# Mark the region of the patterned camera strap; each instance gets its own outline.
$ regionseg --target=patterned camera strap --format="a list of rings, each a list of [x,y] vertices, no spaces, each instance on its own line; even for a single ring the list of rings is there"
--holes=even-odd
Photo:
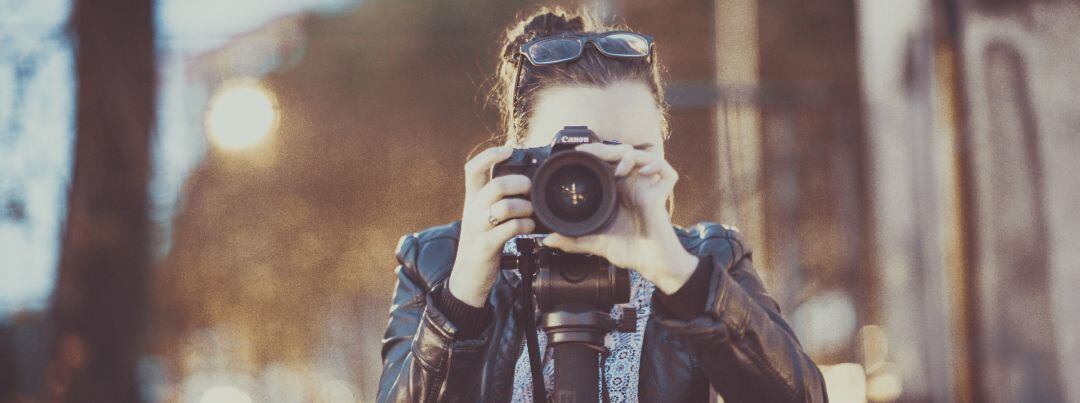
[[[633,308],[636,313],[636,324],[634,332],[620,332],[614,329],[605,336],[605,346],[609,353],[604,359],[604,369],[601,373],[604,378],[610,401],[615,403],[626,402],[637,402],[639,371],[645,326],[651,313],[651,299],[656,286],[631,270],[631,298],[628,304],[615,305],[611,312],[612,318],[617,320],[621,318],[623,308]],[[515,365],[512,402],[533,402],[532,378],[530,371],[530,360],[528,350],[524,348]],[[545,386],[550,397],[554,389],[554,367],[553,350],[546,348],[547,336],[542,330],[537,329],[540,354],[543,358],[542,363]],[[516,249],[507,244],[503,253],[516,254]]]

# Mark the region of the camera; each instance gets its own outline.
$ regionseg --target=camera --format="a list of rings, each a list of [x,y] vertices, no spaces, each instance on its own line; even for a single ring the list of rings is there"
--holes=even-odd
[[[515,253],[507,255],[505,248],[500,265],[504,269],[517,269],[522,277],[522,292],[533,295],[542,319],[539,327],[546,333],[555,358],[555,394],[558,401],[594,401],[598,394],[599,361],[604,350],[605,333],[613,329],[632,332],[635,316],[623,314],[623,321],[617,322],[608,315],[614,305],[628,302],[630,297],[630,278],[627,270],[618,268],[600,256],[566,253],[544,246],[537,238],[524,235],[513,239]],[[566,126],[555,135],[549,146],[515,150],[508,159],[492,166],[491,178],[519,173],[532,179],[532,187],[524,197],[532,201],[536,223],[535,234],[558,233],[569,236],[582,236],[602,230],[613,220],[618,205],[614,166],[589,153],[575,150],[578,145],[592,143],[619,144],[612,141],[603,141],[585,126]],[[523,316],[533,378],[540,377],[538,345],[533,314]],[[534,383],[534,393],[541,398],[547,395],[540,383]],[[533,298],[524,298],[524,312],[533,312]]]
[[[566,126],[555,135],[550,145],[525,149],[515,149],[510,157],[492,167],[491,178],[514,174],[524,175],[532,179],[532,187],[526,196],[533,204],[536,223],[536,233],[558,233],[569,236],[581,236],[599,231],[611,222],[616,213],[617,201],[616,183],[612,165],[591,154],[573,149],[578,145],[592,143],[619,144],[613,141],[603,141],[585,126]]]

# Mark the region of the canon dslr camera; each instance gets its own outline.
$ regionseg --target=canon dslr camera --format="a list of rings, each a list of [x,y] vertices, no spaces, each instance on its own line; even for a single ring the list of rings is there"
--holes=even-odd
[[[549,146],[524,149],[515,149],[508,159],[493,166],[491,173],[491,178],[514,174],[524,175],[532,179],[532,187],[526,197],[533,202],[536,233],[558,233],[569,236],[580,236],[596,232],[604,228],[614,217],[617,204],[616,183],[612,165],[589,153],[575,150],[576,146],[588,143],[619,144],[614,141],[603,141],[585,126],[566,126],[557,133]]]

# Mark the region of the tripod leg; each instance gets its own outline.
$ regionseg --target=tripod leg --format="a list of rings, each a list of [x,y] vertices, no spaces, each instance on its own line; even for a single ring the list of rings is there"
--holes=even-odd
[[[555,391],[554,402],[561,403],[598,402],[599,398],[599,378],[600,352],[584,344],[576,343],[562,343],[554,346],[555,382]]]

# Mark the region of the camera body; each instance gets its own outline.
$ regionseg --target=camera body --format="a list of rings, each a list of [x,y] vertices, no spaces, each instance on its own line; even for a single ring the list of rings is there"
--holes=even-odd
[[[575,150],[578,145],[592,143],[619,144],[613,141],[604,141],[585,126],[566,126],[554,136],[551,145],[525,149],[515,149],[510,157],[492,167],[491,178],[519,173],[532,179],[532,187],[526,198],[532,200],[536,225],[535,233],[558,233],[570,236],[582,236],[602,230],[614,217],[617,204],[617,194],[613,166],[591,154]]]

